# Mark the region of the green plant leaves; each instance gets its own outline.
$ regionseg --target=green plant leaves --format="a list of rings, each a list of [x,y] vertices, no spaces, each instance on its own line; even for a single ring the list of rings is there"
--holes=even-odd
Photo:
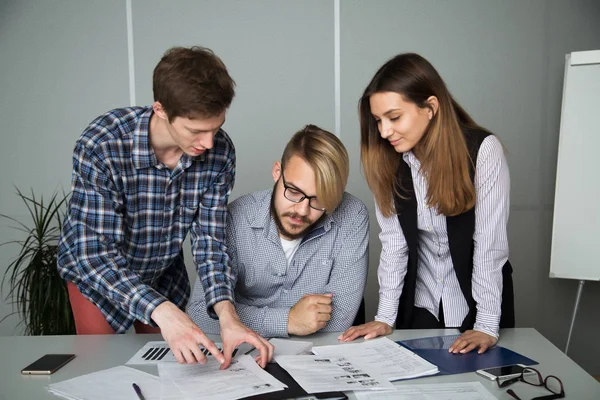
[[[25,195],[17,188],[17,195],[22,199],[31,217],[31,226],[1,213],[1,218],[17,223],[16,229],[27,234],[23,240],[14,240],[0,244],[0,246],[11,245],[19,245],[20,249],[16,257],[8,266],[2,278],[2,287],[7,279],[10,288],[6,298],[16,309],[25,325],[25,333],[32,335],[55,335],[75,333],[75,326],[65,283],[57,272],[57,252],[63,214],[62,209],[68,196],[59,197],[57,193],[53,194],[48,202],[41,196],[37,199],[32,189],[31,195]],[[9,317],[5,316],[0,322]]]

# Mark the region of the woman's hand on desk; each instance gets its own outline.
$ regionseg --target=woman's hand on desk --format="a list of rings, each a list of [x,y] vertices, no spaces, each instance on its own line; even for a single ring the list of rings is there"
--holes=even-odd
[[[479,347],[478,354],[484,353],[488,348],[492,347],[497,343],[498,339],[481,331],[467,330],[455,341],[449,349],[449,352],[454,353],[467,353]]]
[[[377,321],[371,321],[371,322],[350,328],[337,338],[344,342],[348,342],[360,337],[364,336],[365,339],[371,339],[377,337],[391,334],[393,330],[392,327],[383,322]]]

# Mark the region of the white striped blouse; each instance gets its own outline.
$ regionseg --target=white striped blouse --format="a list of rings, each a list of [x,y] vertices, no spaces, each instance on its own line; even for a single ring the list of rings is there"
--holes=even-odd
[[[509,213],[510,181],[509,171],[503,147],[497,137],[490,135],[481,144],[478,155],[474,183],[476,192],[472,295],[477,305],[477,313],[474,329],[498,337],[499,322],[501,313],[502,279],[502,269],[508,258],[507,224]],[[442,300],[445,324],[449,327],[457,327],[461,325],[469,310],[454,270],[450,254],[445,216],[438,214],[436,208],[431,208],[426,204],[427,182],[420,170],[420,162],[411,151],[402,155],[411,170],[417,201],[419,243],[415,306],[424,308],[437,317],[439,313],[439,305]],[[380,288],[378,312],[375,319],[393,326],[397,315],[399,301],[407,269],[408,257],[408,247],[397,216],[384,217],[376,206],[376,214],[381,230],[379,235],[382,245],[378,275]]]

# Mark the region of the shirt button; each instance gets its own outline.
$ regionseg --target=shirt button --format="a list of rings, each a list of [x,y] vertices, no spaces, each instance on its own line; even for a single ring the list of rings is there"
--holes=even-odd
[[[278,278],[279,277],[282,277],[284,275],[281,273],[277,273]]]
[[[288,293],[288,290],[287,289],[283,289],[284,294],[285,293]]]

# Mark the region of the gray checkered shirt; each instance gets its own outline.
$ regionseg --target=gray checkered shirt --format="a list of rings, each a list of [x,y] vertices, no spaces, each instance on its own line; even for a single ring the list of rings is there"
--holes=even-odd
[[[345,192],[341,203],[332,214],[326,216],[302,241],[288,266],[275,223],[270,212],[271,189],[242,196],[229,205],[230,213],[227,226],[227,245],[236,279],[235,294],[237,311],[242,322],[265,337],[288,337],[287,327],[290,308],[306,294],[320,294],[333,293],[332,313],[331,319],[322,331],[343,331],[352,325],[362,299],[367,278],[369,225],[368,210],[360,200]],[[205,333],[220,334],[219,323],[207,314],[203,287],[200,282],[196,282],[187,310],[194,321]]]

